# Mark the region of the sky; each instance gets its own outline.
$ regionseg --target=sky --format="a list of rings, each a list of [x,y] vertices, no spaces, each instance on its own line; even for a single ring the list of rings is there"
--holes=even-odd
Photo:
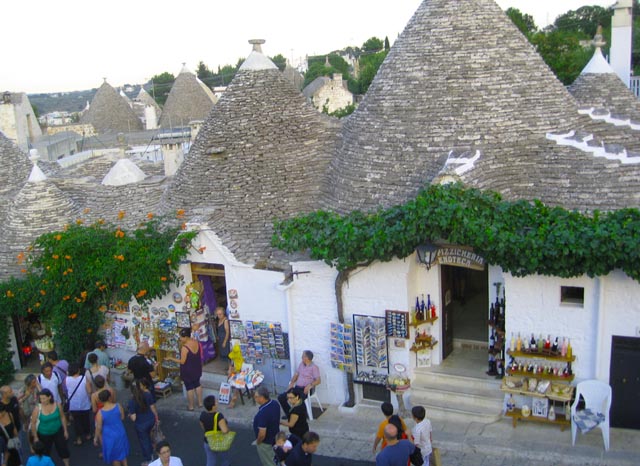
[[[200,60],[215,71],[219,65],[234,64],[249,54],[251,47],[247,41],[253,38],[266,39],[262,51],[269,56],[282,54],[295,64],[306,55],[322,54],[351,45],[360,46],[370,37],[388,38],[392,42],[400,34],[422,0],[324,0],[317,2],[303,2],[299,0],[233,0],[228,2],[191,0],[112,0],[108,2],[94,2],[83,0],[4,0],[1,10],[0,43],[3,47],[0,62],[0,91],[39,93],[73,91],[99,87],[105,78],[113,87],[146,82],[154,75],[167,71],[177,76],[184,62],[194,72]],[[551,23],[558,15],[585,5],[611,6],[616,0],[496,0],[503,9],[514,7],[532,16],[539,28]]]

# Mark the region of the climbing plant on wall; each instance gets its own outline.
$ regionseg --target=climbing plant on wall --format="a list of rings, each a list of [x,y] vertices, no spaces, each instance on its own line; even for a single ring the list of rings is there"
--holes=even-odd
[[[107,309],[128,304],[133,296],[141,304],[169,293],[170,285],[179,283],[178,267],[181,259],[185,257],[197,231],[182,231],[175,221],[169,222],[148,213],[147,220],[132,230],[100,220],[86,227],[81,220],[61,231],[47,233],[40,236],[28,250],[19,254],[16,259],[22,266],[21,275],[0,284],[0,319],[30,314],[34,314],[54,328],[57,349],[63,357],[75,358],[94,336],[103,320],[103,314]],[[11,359],[7,354],[8,334],[0,333],[0,369]],[[117,214],[120,221],[125,215],[124,211]],[[185,214],[181,211],[177,211],[178,219]]]
[[[535,274],[568,277],[583,275],[594,276],[605,275],[614,269],[621,269],[629,276],[640,282],[640,211],[636,209],[622,209],[605,213],[596,211],[589,214],[548,206],[537,200],[504,201],[498,193],[466,188],[459,184],[428,186],[413,199],[404,204],[370,213],[355,211],[347,215],[321,211],[275,223],[272,245],[288,252],[307,250],[312,258],[323,261],[339,270],[346,270],[374,261],[388,261],[409,256],[417,246],[428,241],[438,241],[471,246],[491,264],[497,265],[516,276]]]

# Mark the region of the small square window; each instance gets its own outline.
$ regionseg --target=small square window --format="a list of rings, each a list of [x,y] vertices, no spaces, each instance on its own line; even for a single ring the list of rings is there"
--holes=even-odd
[[[560,303],[563,304],[576,305],[582,307],[584,304],[584,287],[565,286],[561,286],[561,290]]]

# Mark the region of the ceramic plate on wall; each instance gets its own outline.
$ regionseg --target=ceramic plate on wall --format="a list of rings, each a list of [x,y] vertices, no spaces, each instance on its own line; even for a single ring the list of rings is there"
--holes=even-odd
[[[173,299],[175,303],[181,303],[183,299],[181,293],[177,292],[176,291],[173,295]]]
[[[167,306],[168,310],[171,312],[175,312],[176,309],[174,305],[172,304],[171,304]]]

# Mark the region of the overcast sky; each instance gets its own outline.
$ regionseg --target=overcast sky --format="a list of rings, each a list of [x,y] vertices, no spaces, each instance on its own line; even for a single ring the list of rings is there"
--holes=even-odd
[[[103,76],[114,86],[146,82],[151,76],[167,71],[177,75],[184,61],[193,72],[200,60],[215,71],[218,65],[233,64],[250,53],[249,38],[267,39],[262,51],[270,56],[280,53],[295,62],[305,55],[321,54],[350,45],[359,46],[371,36],[388,37],[392,43],[420,4],[422,0],[323,0],[319,2],[305,2],[298,0],[233,0],[228,2],[188,0],[113,0],[106,2],[79,0],[3,0],[0,9],[0,43],[2,47],[2,58],[0,62],[0,92],[6,90],[31,93],[82,90],[101,86]],[[586,4],[610,6],[615,0],[496,0],[503,9],[513,6],[533,16],[539,28],[551,23],[558,15]]]

